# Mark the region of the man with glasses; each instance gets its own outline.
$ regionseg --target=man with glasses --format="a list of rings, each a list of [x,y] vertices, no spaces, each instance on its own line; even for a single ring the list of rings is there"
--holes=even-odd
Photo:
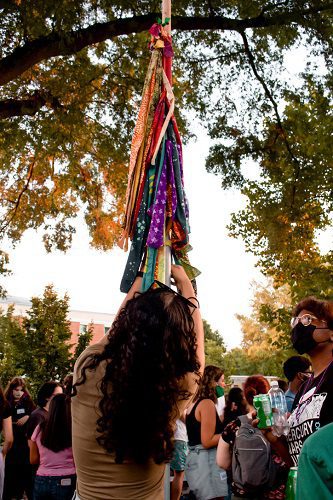
[[[301,386],[311,375],[311,365],[310,360],[303,356],[292,356],[286,360],[283,366],[284,374],[288,381],[289,385],[288,389],[285,393],[287,404],[288,411],[291,412],[295,397],[298,391]]]

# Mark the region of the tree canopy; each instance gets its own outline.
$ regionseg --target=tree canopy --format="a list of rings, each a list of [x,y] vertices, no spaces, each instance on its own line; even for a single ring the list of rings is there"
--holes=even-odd
[[[253,282],[254,293],[252,303],[252,309],[250,315],[236,315],[240,322],[243,335],[241,347],[234,348],[225,353],[223,357],[223,366],[228,374],[239,375],[251,375],[260,373],[266,375],[283,376],[283,362],[289,357],[296,354],[291,345],[290,336],[290,325],[291,297],[290,288],[286,285],[275,289],[270,279],[264,286]]]
[[[249,200],[248,210],[234,216],[231,228],[232,234],[244,237],[248,249],[257,253],[263,270],[282,279],[290,278],[290,268],[295,269],[295,282],[299,283],[301,276],[298,256],[302,256],[309,269],[313,264],[321,276],[331,271],[332,255],[322,256],[316,244],[316,229],[328,227],[331,208],[332,152],[328,136],[331,125],[329,92],[332,82],[329,70],[332,59],[332,21],[333,3],[328,1],[229,0],[225,1],[172,0],[172,24],[175,56],[173,74],[177,108],[177,118],[185,140],[192,136],[190,110],[205,124],[214,144],[207,162],[207,169],[222,176],[222,187],[236,186]],[[27,228],[43,228],[46,248],[68,249],[74,231],[73,220],[83,207],[93,246],[110,249],[118,237],[121,225],[130,140],[149,56],[147,30],[160,14],[161,1],[145,0],[140,2],[93,0],[82,2],[76,0],[40,1],[0,0],[0,184],[1,194],[0,217],[0,237],[6,235],[16,243]],[[308,65],[295,81],[285,72],[285,61],[290,51],[301,48]],[[243,167],[250,159],[259,163],[259,183],[246,176]]]
[[[58,296],[52,285],[47,285],[42,297],[32,297],[31,302],[31,307],[27,312],[27,316],[23,318],[14,317],[14,310],[11,306],[6,313],[0,312],[0,379],[3,385],[6,385],[9,379],[18,375],[27,377],[34,395],[41,384],[50,379],[61,380],[71,371],[77,356],[91,340],[91,328],[89,328],[87,334],[79,339],[74,355],[71,351],[72,345],[70,344],[71,336],[70,324],[67,318],[70,298],[66,295],[62,298]]]

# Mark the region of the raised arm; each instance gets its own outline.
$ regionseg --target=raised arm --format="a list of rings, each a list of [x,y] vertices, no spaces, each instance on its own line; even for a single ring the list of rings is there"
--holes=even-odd
[[[141,276],[137,276],[131,288],[128,292],[120,306],[116,315],[116,319],[121,310],[123,309],[127,302],[128,301],[133,298],[136,293],[141,291],[142,282],[142,278]]]
[[[198,301],[195,298],[195,293],[192,284],[190,280],[186,274],[184,268],[179,265],[171,265],[171,274],[180,293],[186,298],[192,301],[195,306],[199,305]],[[204,369],[205,364],[204,341],[204,333],[203,324],[199,307],[194,309],[192,317],[193,317],[196,336],[197,344],[197,355],[200,365],[200,372],[202,373]]]

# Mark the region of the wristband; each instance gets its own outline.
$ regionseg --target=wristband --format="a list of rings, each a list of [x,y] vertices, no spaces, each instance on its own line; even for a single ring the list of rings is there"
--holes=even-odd
[[[138,271],[136,275],[136,277],[143,277],[144,274],[143,271]]]

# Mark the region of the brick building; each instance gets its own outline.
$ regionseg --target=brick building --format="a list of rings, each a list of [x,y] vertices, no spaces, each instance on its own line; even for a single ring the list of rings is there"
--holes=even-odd
[[[114,319],[115,314],[88,311],[70,310],[68,314],[68,320],[70,323],[70,328],[72,333],[71,344],[76,345],[79,335],[87,331],[88,327],[91,323],[93,331],[93,337],[91,343],[96,343],[104,336],[109,329]],[[25,298],[12,296],[8,296],[4,299],[0,299],[0,308],[5,312],[10,305],[14,305],[14,315],[20,317],[24,317],[27,311],[31,306],[31,301]]]

